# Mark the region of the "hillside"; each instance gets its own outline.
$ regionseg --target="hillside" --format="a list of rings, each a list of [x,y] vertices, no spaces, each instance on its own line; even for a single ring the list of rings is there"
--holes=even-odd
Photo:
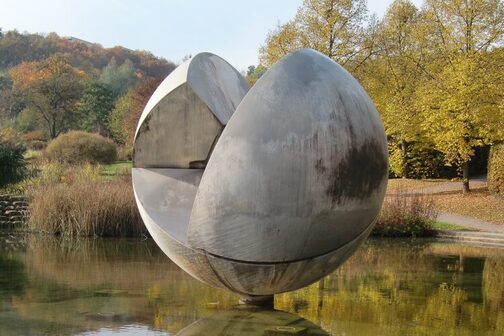
[[[144,105],[161,80],[174,69],[176,65],[147,51],[131,50],[120,46],[105,48],[99,44],[86,41],[73,37],[62,37],[53,32],[46,35],[22,33],[15,31],[2,32],[0,29],[0,130],[8,128],[18,134],[30,134],[29,139],[45,142],[69,130],[84,130],[112,137],[119,144],[130,143],[133,131],[138,117]]]
[[[89,74],[99,75],[104,67],[114,58],[117,64],[122,64],[127,60],[131,61],[139,76],[146,77],[164,77],[175,68],[175,64],[163,58],[156,57],[151,53],[146,51],[132,50],[119,46],[111,48],[104,48],[100,44],[84,41],[74,37],[61,37],[55,33],[51,33],[45,36],[37,34],[22,34],[16,31],[0,32],[0,72],[6,72],[11,68],[16,66],[24,61],[41,61],[53,55],[58,54],[67,58],[70,64],[75,67],[83,70]]]

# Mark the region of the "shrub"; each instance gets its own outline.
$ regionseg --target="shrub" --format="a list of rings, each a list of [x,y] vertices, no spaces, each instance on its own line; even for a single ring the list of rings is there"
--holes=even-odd
[[[31,230],[67,236],[139,236],[148,234],[139,215],[135,202],[130,178],[122,178],[107,182],[77,181],[72,185],[59,184],[40,187],[33,195],[30,205],[28,226]]]
[[[132,146],[128,145],[124,145],[119,147],[117,157],[118,161],[131,161],[132,159]]]
[[[497,194],[504,195],[504,143],[500,143],[492,146],[490,153],[488,164],[488,188],[490,192]]]
[[[23,135],[24,140],[28,142],[33,141],[46,141],[47,139],[47,138],[43,131],[38,130],[36,131],[31,131],[24,134]]]
[[[6,129],[0,133],[0,188],[10,183],[14,183],[22,179],[26,174],[26,162],[23,156],[25,149],[23,142],[17,137],[13,131]]]
[[[434,235],[433,225],[437,216],[437,212],[434,208],[433,199],[427,195],[417,194],[407,194],[403,192],[399,192],[391,195],[387,195],[375,226],[372,235],[384,237],[417,237]]]
[[[45,151],[46,157],[50,160],[64,162],[72,164],[85,162],[98,163],[110,163],[115,161],[117,157],[117,151],[116,146],[113,141],[97,134],[80,131],[71,131],[57,137],[57,138],[50,142]]]

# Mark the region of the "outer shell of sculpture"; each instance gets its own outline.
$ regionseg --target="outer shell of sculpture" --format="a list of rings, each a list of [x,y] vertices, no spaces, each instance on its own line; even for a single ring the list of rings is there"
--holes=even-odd
[[[351,255],[370,233],[383,201],[388,169],[386,136],[378,114],[366,92],[351,75],[331,59],[311,49],[302,49],[287,56],[277,63],[250,89],[244,78],[226,62],[217,56],[207,53],[199,54],[177,68],[159,86],[149,101],[142,115],[137,129],[134,148],[133,183],[137,203],[144,222],[155,241],[168,256],[184,270],[199,280],[246,296],[269,295],[301,288],[330,273]]]

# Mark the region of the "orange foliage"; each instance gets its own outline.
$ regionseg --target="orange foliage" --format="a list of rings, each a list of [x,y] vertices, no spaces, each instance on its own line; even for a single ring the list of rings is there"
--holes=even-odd
[[[11,70],[10,73],[13,83],[13,87],[18,89],[25,90],[52,77],[55,77],[66,71],[73,72],[82,79],[85,79],[87,76],[85,72],[79,69],[73,68],[63,57],[51,57],[43,61],[37,62],[23,62],[19,65]]]
[[[28,132],[23,135],[23,139],[26,141],[43,140],[45,140],[45,136],[43,131],[39,130],[34,131]]]
[[[151,78],[153,79],[144,80],[131,90],[131,95],[132,105],[130,113],[124,121],[124,129],[127,133],[130,140],[132,142],[138,121],[143,110],[149,99],[155,90],[162,80],[161,78]]]
[[[21,64],[14,68],[10,71],[10,75],[13,82],[13,86],[19,89],[25,89],[29,87],[38,80],[43,79],[44,75],[39,72],[40,62],[22,62]]]

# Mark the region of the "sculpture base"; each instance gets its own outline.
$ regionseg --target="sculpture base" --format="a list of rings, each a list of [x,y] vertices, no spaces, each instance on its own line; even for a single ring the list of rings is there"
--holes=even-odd
[[[242,296],[239,301],[240,305],[255,306],[267,308],[273,308],[274,304],[274,296],[272,295],[266,295],[264,296]]]

